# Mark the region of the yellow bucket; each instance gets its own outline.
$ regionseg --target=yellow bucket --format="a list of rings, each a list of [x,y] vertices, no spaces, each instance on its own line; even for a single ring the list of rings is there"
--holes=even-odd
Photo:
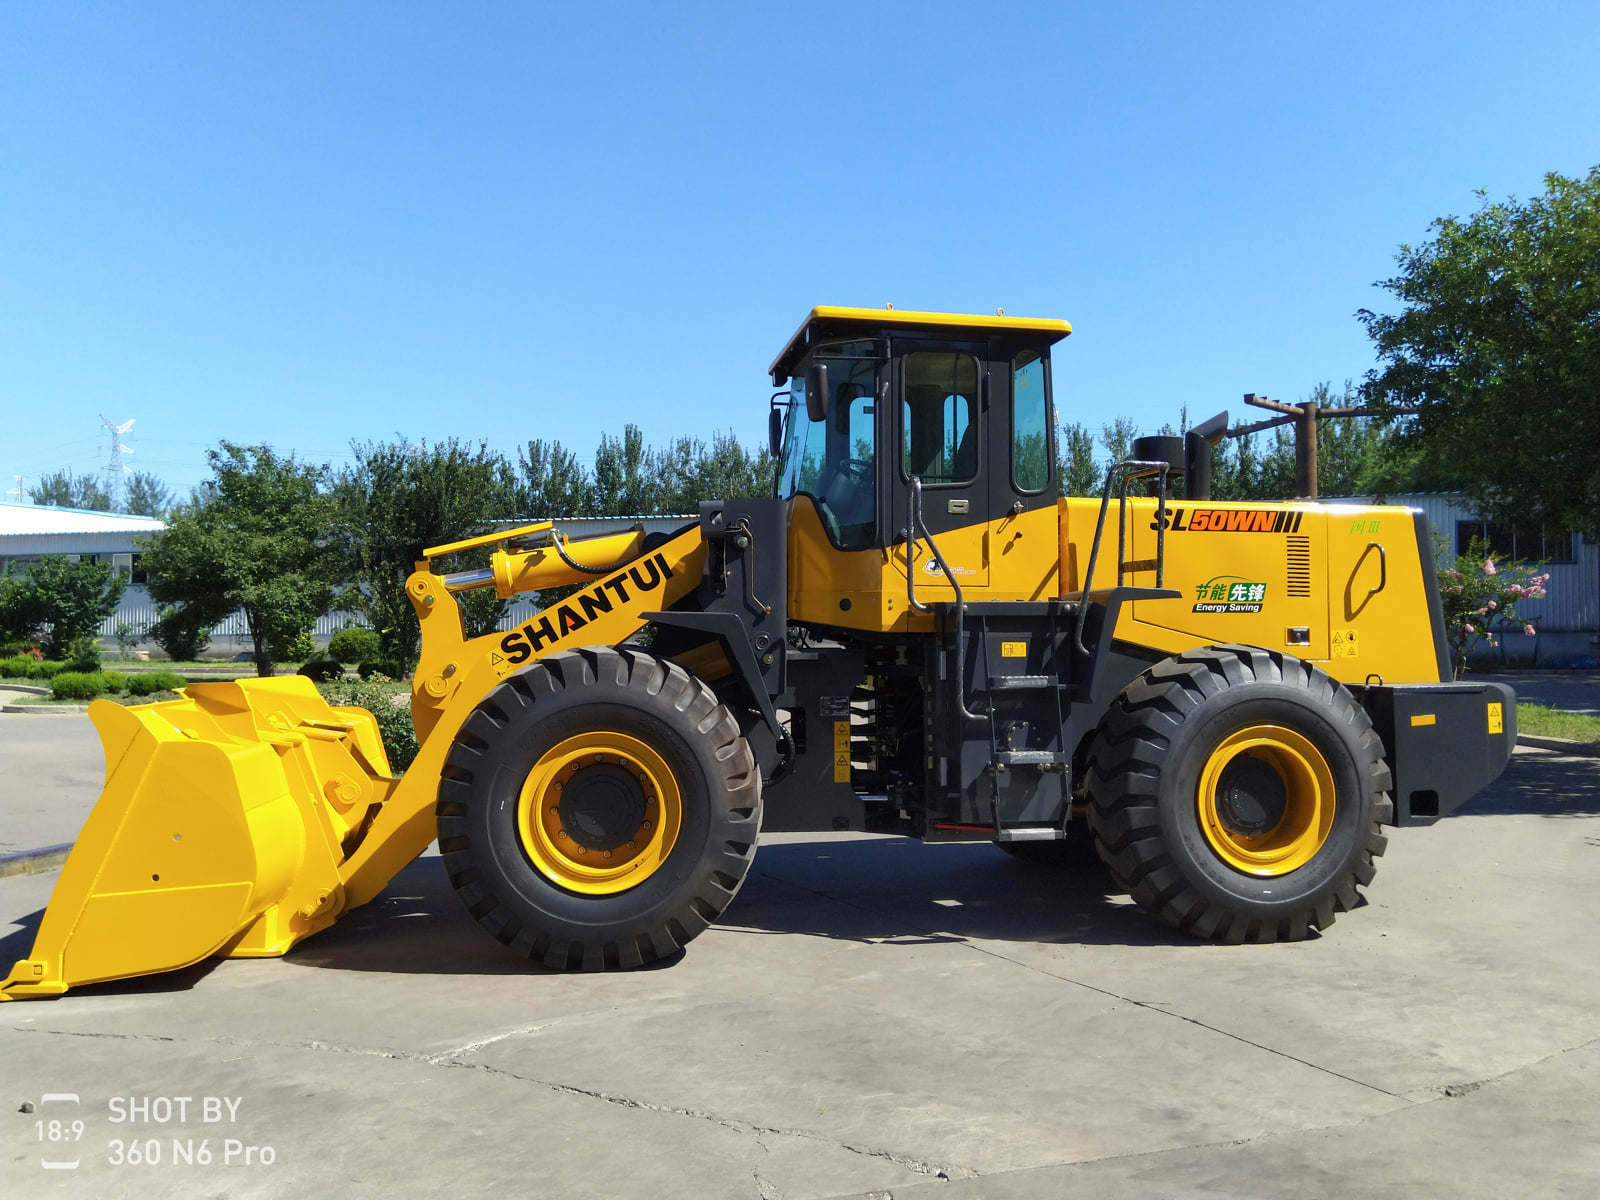
[[[395,787],[374,718],[363,709],[330,707],[305,677],[289,677],[189,685],[181,699],[133,708],[97,700],[88,711],[105,747],[106,786],[66,861],[30,953],[0,985],[0,999],[58,995],[73,986],[182,968],[214,955],[275,957],[333,922],[347,904],[340,870]]]

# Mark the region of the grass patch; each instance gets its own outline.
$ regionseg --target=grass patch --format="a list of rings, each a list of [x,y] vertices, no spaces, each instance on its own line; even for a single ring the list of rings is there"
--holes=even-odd
[[[1530,702],[1519,702],[1517,706],[1518,733],[1587,743],[1600,744],[1600,718],[1551,708]]]

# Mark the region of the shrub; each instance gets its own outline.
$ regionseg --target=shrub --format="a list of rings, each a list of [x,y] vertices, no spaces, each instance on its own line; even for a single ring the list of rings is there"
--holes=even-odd
[[[361,707],[372,713],[376,719],[391,769],[398,775],[408,767],[418,753],[418,743],[411,719],[410,709],[403,695],[377,682],[363,681],[323,685],[319,690],[330,705]]]
[[[45,659],[32,662],[29,671],[29,678],[48,680],[65,671],[68,666],[65,662]]]
[[[338,680],[343,676],[344,669],[341,663],[331,658],[318,657],[309,660],[302,665],[298,673],[320,683]]]
[[[154,639],[164,652],[174,661],[194,661],[204,650],[210,641],[210,626],[200,622],[182,609],[170,608],[164,610],[152,629]]]
[[[312,656],[315,652],[315,644],[309,629],[300,631],[278,637],[269,638],[269,648],[272,659],[277,662],[291,662]]]
[[[134,696],[147,696],[162,691],[175,690],[185,685],[186,681],[182,676],[170,671],[156,671],[131,674],[127,681],[127,690]]]
[[[120,619],[114,626],[113,634],[123,658],[131,657],[137,644],[145,635],[147,631],[144,626],[128,622]]]
[[[404,678],[404,670],[398,664],[388,660],[374,660],[362,661],[357,669],[362,680],[368,680],[380,675],[392,680],[398,680]]]
[[[6,659],[16,656],[31,654],[36,657],[40,656],[39,644],[36,640],[27,638],[0,640],[0,659]]]
[[[84,672],[62,671],[53,676],[51,683],[52,695],[59,700],[73,699],[80,700],[88,700],[100,695],[105,689],[105,678],[98,672]]]
[[[38,660],[29,656],[18,655],[0,660],[0,677],[13,678],[25,678],[29,677]]]
[[[95,639],[88,635],[80,635],[71,639],[65,647],[64,658],[71,670],[80,673],[92,673],[98,670],[101,662],[101,654]]]
[[[1550,575],[1524,563],[1502,561],[1498,567],[1492,555],[1479,539],[1473,537],[1466,552],[1452,557],[1441,535],[1434,535],[1441,567],[1438,578],[1447,639],[1450,644],[1453,674],[1458,680],[1466,671],[1468,654],[1483,640],[1495,647],[1505,632],[1521,632],[1532,637],[1537,627],[1517,616],[1517,605],[1520,600],[1545,598]]]
[[[109,670],[101,672],[104,683],[104,689],[106,693],[120,693],[127,690],[127,680],[123,673]]]
[[[327,656],[341,663],[358,663],[378,660],[382,653],[379,635],[372,630],[359,627],[340,629],[333,635],[327,646]]]

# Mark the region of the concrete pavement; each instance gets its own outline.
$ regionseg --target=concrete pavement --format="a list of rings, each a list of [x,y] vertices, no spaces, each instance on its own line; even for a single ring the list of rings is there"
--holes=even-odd
[[[104,756],[97,733],[85,715],[50,717],[0,715],[0,855],[74,840],[104,785]]]
[[[1022,866],[988,846],[935,846],[861,835],[767,837],[735,906],[675,963],[626,975],[564,976],[525,967],[470,923],[430,855],[407,868],[380,899],[280,960],[234,960],[0,1009],[0,1193],[48,1196],[531,1195],[546,1197],[786,1197],[1591,1196],[1600,1190],[1596,1031],[1600,1024],[1600,944],[1593,899],[1600,840],[1600,761],[1523,750],[1500,782],[1463,813],[1428,829],[1395,831],[1366,906],[1342,917],[1327,936],[1294,946],[1222,947],[1193,943],[1145,919],[1101,874]],[[55,876],[0,879],[0,951],[22,956]],[[237,1119],[213,1123],[117,1123],[111,1100],[231,1097]],[[41,1146],[35,1123],[49,1113],[85,1121],[80,1139]],[[160,1163],[127,1163],[129,1139],[162,1156]],[[209,1138],[211,1164],[172,1161]],[[40,1158],[72,1153],[78,1169],[44,1171]]]

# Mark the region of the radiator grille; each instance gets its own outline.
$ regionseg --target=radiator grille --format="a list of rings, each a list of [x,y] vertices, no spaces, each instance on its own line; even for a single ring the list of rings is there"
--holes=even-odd
[[[1310,538],[1302,536],[1289,536],[1287,540],[1286,563],[1287,595],[1292,598],[1308,598],[1312,595],[1311,588],[1311,563]]]

